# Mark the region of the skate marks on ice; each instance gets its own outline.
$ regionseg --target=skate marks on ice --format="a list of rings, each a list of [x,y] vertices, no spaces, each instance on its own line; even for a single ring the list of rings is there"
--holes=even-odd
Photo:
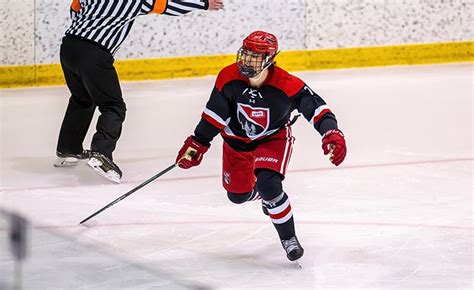
[[[313,128],[301,120],[294,125],[295,147],[285,185],[291,196],[298,236],[305,250],[300,270],[288,261],[271,224],[258,207],[243,208],[229,203],[220,185],[221,143],[214,143],[199,168],[189,172],[179,171],[173,172],[94,219],[98,224],[90,228],[76,226],[79,220],[145,180],[175,157],[176,151],[199,117],[213,83],[213,78],[178,80],[144,83],[125,83],[123,87],[130,109],[116,158],[124,173],[123,185],[110,185],[84,164],[63,170],[52,167],[59,124],[67,101],[65,88],[22,89],[3,91],[1,106],[6,122],[2,123],[2,154],[0,164],[3,176],[0,197],[3,206],[18,210],[36,223],[50,226],[88,240],[91,244],[104,244],[112,253],[125,254],[155,269],[166,268],[178,276],[221,289],[278,289],[472,289],[472,142],[472,91],[472,64],[445,65],[344,70],[300,73],[336,110],[348,140],[349,153],[343,166],[333,169],[320,151],[320,140]],[[180,126],[162,126],[166,121],[180,119]],[[69,255],[72,259],[77,252],[69,247],[59,258]],[[121,272],[114,272],[106,278],[119,280]],[[20,118],[19,109],[32,117]],[[80,268],[78,261],[67,266]],[[315,152],[309,161],[307,152]],[[92,258],[86,262],[101,264]],[[51,106],[37,106],[48,101]],[[460,138],[466,142],[451,142]],[[168,110],[178,106],[180,111]],[[166,93],[172,89],[173,97]]]

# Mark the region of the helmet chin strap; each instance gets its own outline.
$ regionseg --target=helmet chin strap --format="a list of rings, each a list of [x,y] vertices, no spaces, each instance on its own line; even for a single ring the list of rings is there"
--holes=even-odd
[[[268,66],[266,67],[257,75],[253,77],[249,78],[250,79],[253,81],[258,82],[261,78],[263,75],[263,73],[266,69],[267,71]]]

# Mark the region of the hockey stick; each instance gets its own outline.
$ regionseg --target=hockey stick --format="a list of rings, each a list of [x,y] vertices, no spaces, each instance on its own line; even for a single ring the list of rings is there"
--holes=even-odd
[[[80,225],[86,222],[106,209],[124,199],[135,192],[153,181],[168,172],[174,168],[179,164],[182,159],[186,159],[190,160],[195,153],[192,149],[187,151],[183,157],[174,164],[171,165],[162,171],[147,180],[131,190],[113,201],[94,213],[83,220],[78,224]]]

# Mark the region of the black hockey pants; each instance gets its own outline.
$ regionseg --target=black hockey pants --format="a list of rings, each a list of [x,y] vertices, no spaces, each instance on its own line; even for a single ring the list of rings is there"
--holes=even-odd
[[[113,65],[114,59],[110,52],[94,43],[71,36],[64,36],[60,51],[60,60],[66,82],[71,94],[60,132],[57,147],[57,151],[64,153],[81,153],[83,149],[83,142],[93,117],[96,106],[101,113],[96,124],[96,131],[92,138],[91,150],[99,152],[112,159],[112,153],[121,134],[122,124],[125,118],[126,107],[122,97],[118,76]]]

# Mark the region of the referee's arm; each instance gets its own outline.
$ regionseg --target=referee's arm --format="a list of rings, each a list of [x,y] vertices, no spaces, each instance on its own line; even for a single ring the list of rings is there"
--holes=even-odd
[[[223,0],[169,0],[163,13],[162,14],[173,16],[177,16],[186,14],[194,10],[218,10],[223,9]]]

